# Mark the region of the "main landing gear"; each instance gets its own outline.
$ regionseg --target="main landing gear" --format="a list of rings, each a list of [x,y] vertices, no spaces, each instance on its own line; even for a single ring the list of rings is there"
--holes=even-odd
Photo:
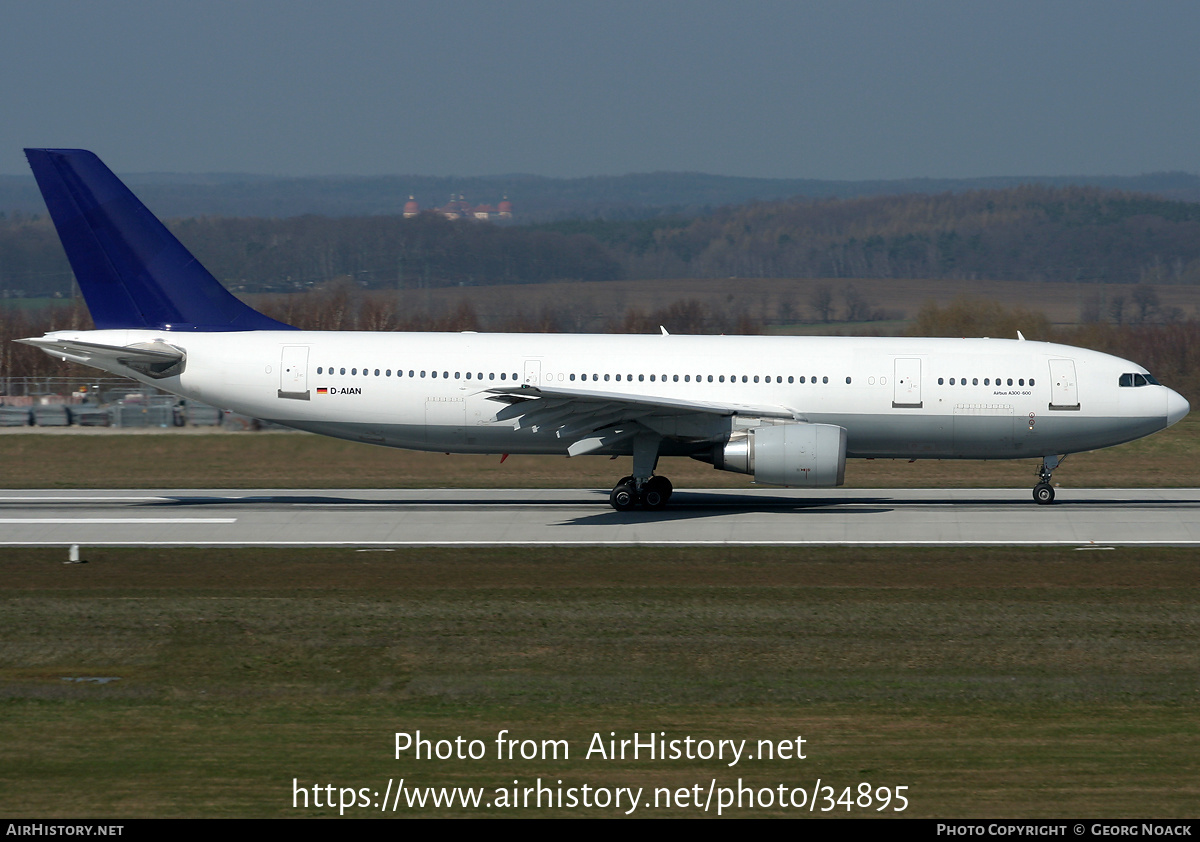
[[[640,505],[647,509],[656,510],[664,508],[672,495],[673,489],[671,482],[664,476],[652,476],[639,484],[633,476],[627,476],[618,481],[610,495],[610,504],[618,511],[628,511]]]
[[[1066,456],[1047,455],[1043,457],[1043,461],[1037,472],[1040,481],[1035,485],[1032,493],[1034,501],[1041,506],[1053,503],[1055,496],[1055,492],[1051,482],[1053,472]]]
[[[633,444],[633,464],[634,474],[620,479],[610,494],[610,503],[615,510],[625,512],[640,506],[650,510],[659,510],[665,507],[672,494],[673,486],[666,477],[652,475],[658,459],[658,449],[661,438],[655,435],[643,433],[635,437]]]

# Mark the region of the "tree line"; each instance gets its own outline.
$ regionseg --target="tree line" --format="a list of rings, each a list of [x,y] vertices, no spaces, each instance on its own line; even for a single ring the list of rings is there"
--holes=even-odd
[[[399,216],[255,218],[199,217],[171,221],[171,229],[224,284],[239,292],[298,291],[346,276],[365,289],[404,289],[577,280],[708,278],[919,278],[1167,284],[1200,282],[1200,205],[1095,188],[1029,186],[1009,189],[940,194],[750,203],[699,215],[630,220],[576,220],[540,225],[496,225],[424,214],[408,219]],[[50,222],[42,216],[12,214],[0,220],[0,297],[71,296],[72,274]]]
[[[1181,392],[1195,406],[1200,399],[1200,319],[1194,317],[1166,323],[1093,323],[1070,327],[1054,326],[1038,311],[975,299],[961,299],[946,305],[926,304],[905,332],[914,336],[984,336],[1016,338],[1018,329],[1029,340],[1053,341],[1102,351],[1142,364],[1162,382]],[[573,317],[569,307],[545,307],[529,314],[498,320],[486,318],[465,299],[442,311],[430,312],[403,307],[395,294],[373,293],[349,284],[338,284],[304,295],[279,297],[261,306],[268,315],[303,329],[323,330],[572,332]],[[40,350],[10,341],[55,330],[91,328],[91,320],[81,302],[63,306],[34,308],[0,305],[0,385],[7,377],[78,377],[86,383],[95,370],[53,359]],[[653,312],[631,307],[609,319],[604,331],[616,333],[657,333],[660,325],[677,334],[755,334],[765,332],[762,320],[747,312],[731,314],[721,307],[683,298]]]

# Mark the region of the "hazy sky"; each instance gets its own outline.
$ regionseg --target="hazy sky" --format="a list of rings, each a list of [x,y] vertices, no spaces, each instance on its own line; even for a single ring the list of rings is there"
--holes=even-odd
[[[1200,171],[1200,3],[1033,0],[915,0],[911,2],[703,0],[368,2],[106,0],[98,2],[0,0],[0,174],[26,174],[23,146],[90,147],[118,171],[472,175],[515,173],[574,176],[669,170],[757,176],[849,179],[1051,174],[1134,174],[1164,170]]]

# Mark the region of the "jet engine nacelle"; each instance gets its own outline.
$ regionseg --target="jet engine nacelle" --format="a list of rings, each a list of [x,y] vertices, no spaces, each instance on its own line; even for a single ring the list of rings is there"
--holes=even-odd
[[[717,469],[753,475],[756,482],[778,485],[802,487],[830,487],[843,485],[847,442],[847,429],[835,425],[802,423],[766,425],[735,433],[722,445],[713,451],[712,462]]]

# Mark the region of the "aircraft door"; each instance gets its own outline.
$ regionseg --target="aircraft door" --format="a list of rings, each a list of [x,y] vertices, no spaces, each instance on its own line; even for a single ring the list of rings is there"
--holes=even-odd
[[[283,346],[280,368],[280,383],[277,397],[302,400],[310,400],[310,395],[307,382],[309,348],[305,346]]]
[[[523,385],[535,387],[540,384],[541,366],[541,361],[534,359],[526,359],[524,367],[524,374]]]
[[[921,360],[917,358],[895,358],[894,363],[894,391],[893,408],[919,408],[923,407],[921,385]]]
[[[1057,360],[1051,359],[1049,363],[1051,382],[1051,398],[1049,406],[1049,410],[1072,410],[1076,411],[1080,409],[1075,368],[1073,360],[1061,359]]]

